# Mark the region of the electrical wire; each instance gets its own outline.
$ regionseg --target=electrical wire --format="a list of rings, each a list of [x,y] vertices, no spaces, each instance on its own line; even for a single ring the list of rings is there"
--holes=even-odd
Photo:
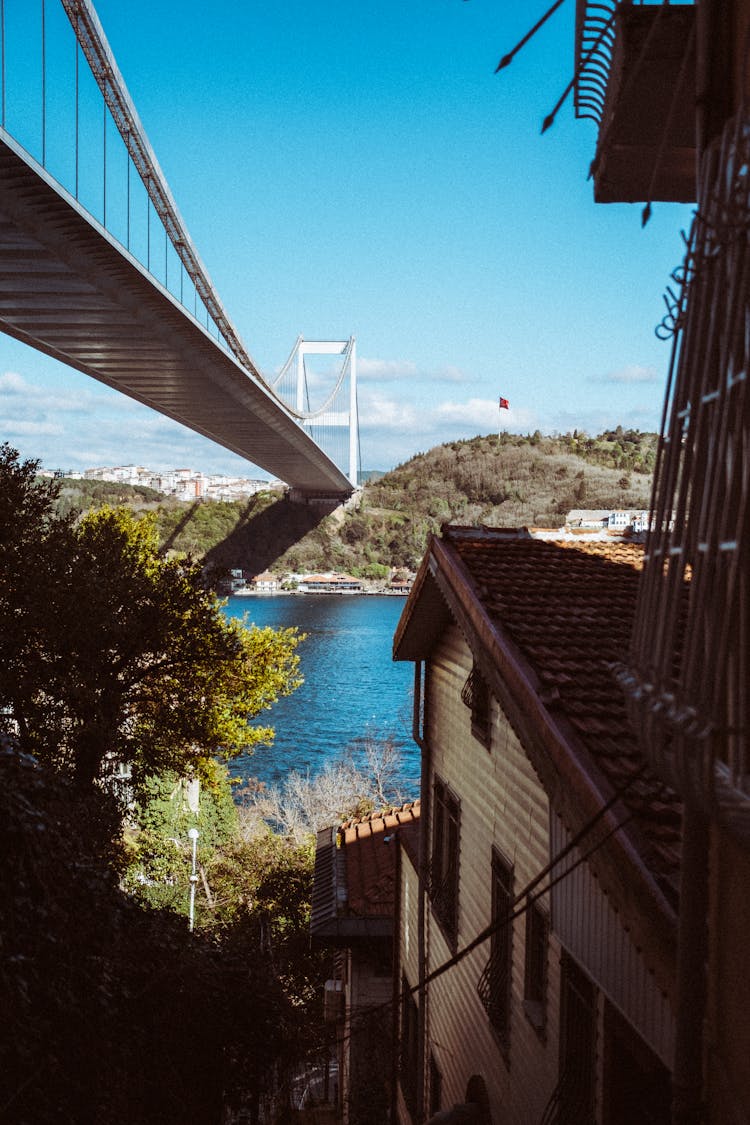
[[[643,777],[649,766],[645,762],[625,783],[617,788],[609,799],[550,861],[514,898],[509,913],[496,919],[482,930],[465,946],[455,954],[432,970],[422,981],[402,989],[399,994],[399,1002],[415,994],[422,988],[447,972],[495,934],[506,928],[528,911],[535,902],[594,855],[607,841],[634,819],[635,813],[629,812],[566,868],[554,877],[540,890],[533,893],[542,881],[570,854],[635,783]],[[380,1004],[352,1015],[350,1030],[338,1041],[345,1045],[364,1028],[355,1026],[357,1020],[363,1025],[373,1017],[391,1010],[393,998]],[[661,784],[660,791],[667,788]]]

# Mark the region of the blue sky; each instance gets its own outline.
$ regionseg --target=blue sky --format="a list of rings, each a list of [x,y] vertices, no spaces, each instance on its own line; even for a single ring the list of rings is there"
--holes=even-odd
[[[590,431],[616,425],[658,430],[669,352],[653,333],[663,313],[662,292],[683,251],[679,231],[689,224],[689,208],[657,203],[649,226],[641,230],[639,205],[595,205],[587,171],[596,144],[593,124],[576,121],[569,101],[544,137],[539,126],[572,76],[574,0],[569,0],[505,72],[493,74],[498,59],[525,33],[547,4],[511,5],[492,0],[309,0],[215,0],[210,7],[192,0],[97,0],[96,9],[177,204],[222,300],[256,362],[269,374],[280,368],[299,333],[312,339],[357,337],[360,366],[362,467],[386,469],[437,443],[497,430]],[[257,475],[247,462],[5,336],[0,336],[0,436],[52,469],[130,463]],[[510,400],[510,412],[496,409],[499,394]]]

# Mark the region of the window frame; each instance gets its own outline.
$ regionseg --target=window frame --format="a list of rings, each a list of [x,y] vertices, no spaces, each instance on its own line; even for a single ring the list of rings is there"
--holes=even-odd
[[[478,983],[477,990],[507,1065],[509,1061],[512,1015],[514,874],[514,865],[494,847],[491,856],[490,888],[491,892],[491,920],[494,927],[490,940],[490,956]]]
[[[439,776],[435,775],[432,790],[432,822],[430,868],[430,896],[432,909],[449,943],[455,948],[458,935],[460,856],[460,835],[461,807],[459,798]]]
[[[475,660],[461,692],[461,700],[471,712],[471,730],[472,736],[489,750],[492,742],[492,696],[487,682]]]
[[[530,897],[527,903],[525,935],[524,968],[524,1013],[541,1038],[546,1034],[547,1013],[549,942],[550,926],[548,912],[535,900]]]

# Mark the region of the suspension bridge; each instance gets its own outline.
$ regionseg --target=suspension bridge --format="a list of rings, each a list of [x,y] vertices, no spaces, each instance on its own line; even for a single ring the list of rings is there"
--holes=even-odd
[[[0,330],[200,433],[284,481],[299,495],[336,498],[348,495],[357,484],[359,460],[355,341],[296,341],[288,360],[275,378],[265,378],[246,349],[223,306],[183,222],[90,0],[0,0]],[[312,366],[315,357],[327,357],[325,374]]]

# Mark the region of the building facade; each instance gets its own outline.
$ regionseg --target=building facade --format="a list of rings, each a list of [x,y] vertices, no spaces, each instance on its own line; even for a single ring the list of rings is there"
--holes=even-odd
[[[394,976],[393,969],[394,931],[398,929],[396,890],[399,880],[400,843],[416,838],[420,812],[419,801],[324,828],[317,835],[311,930],[312,945],[331,951],[330,975],[325,984],[325,1015],[335,1043],[338,1075],[338,1108],[343,1125],[380,1125],[388,1119],[394,1069]]]
[[[749,0],[700,0],[688,5],[576,2],[576,102],[579,116],[595,118],[600,130],[592,169],[596,200],[642,202],[647,221],[653,200],[684,200],[695,204],[694,217],[661,330],[673,343],[643,579],[631,647],[620,662],[620,679],[645,757],[685,802],[680,903],[674,1121],[684,1125],[750,1121],[750,981],[745,967],[750,883],[750,744],[748,740],[750,613],[750,400],[747,389],[750,360],[750,273],[750,72],[748,66]]]
[[[669,1117],[675,1025],[676,919],[680,810],[673,794],[649,772],[625,717],[623,699],[609,665],[628,643],[642,551],[626,543],[557,544],[519,532],[448,528],[431,543],[395,636],[394,657],[416,662],[416,734],[422,753],[420,855],[403,854],[400,884],[397,1121],[473,1121],[501,1125],[666,1123]]]

